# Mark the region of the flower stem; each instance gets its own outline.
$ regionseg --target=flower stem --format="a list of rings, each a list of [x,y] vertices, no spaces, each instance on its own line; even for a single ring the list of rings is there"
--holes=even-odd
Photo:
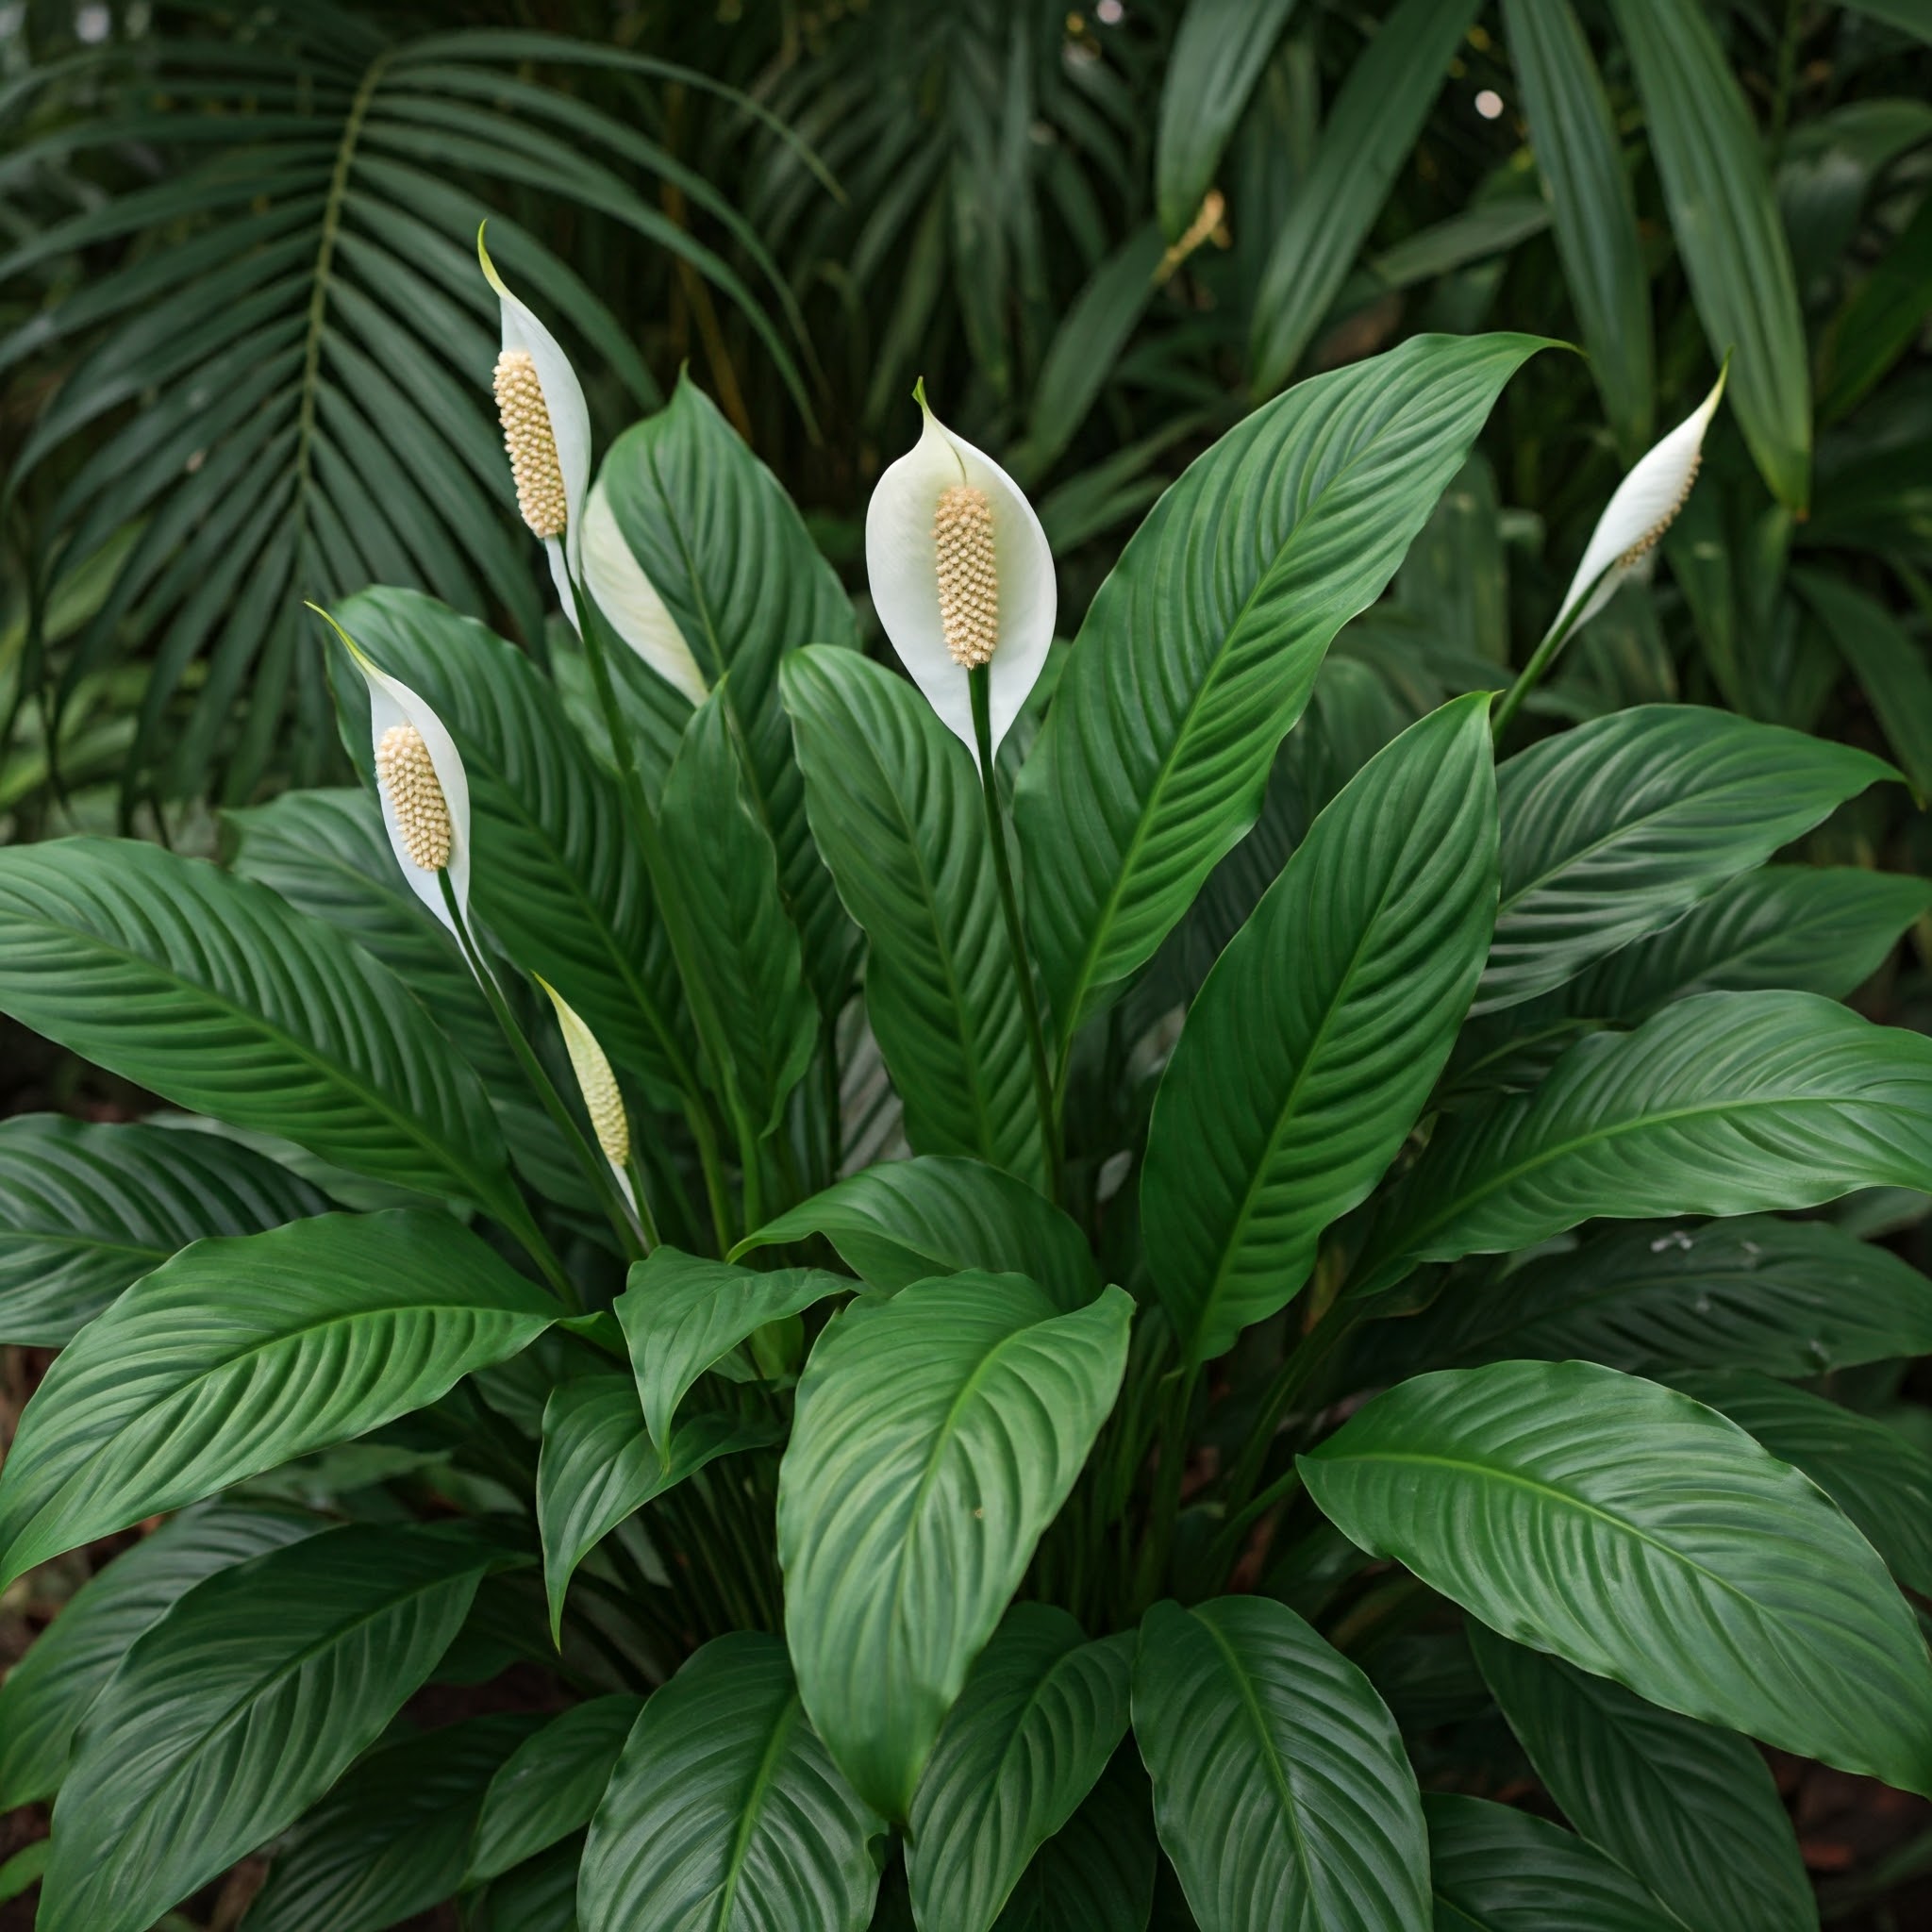
[[[1014,973],[1022,1005],[1052,1197],[1057,1203],[1061,1197],[1061,1161],[1054,1091],[1031,959],[1026,950],[1011,870],[1004,814],[1000,806],[990,721],[990,667],[981,664],[968,673],[986,822]]]
[[[619,708],[601,633],[580,585],[573,574],[569,577],[576,626],[631,819],[703,1049],[723,1086],[728,1062],[720,1026],[695,957],[687,912],[645,795],[631,740]],[[687,1110],[698,1145],[721,1255],[732,1244],[732,1223],[704,1093],[689,1068],[676,1069],[688,1099]],[[741,1107],[730,1108],[747,1194],[757,1193],[758,1141]]]
[[[1540,642],[1528,662],[1513,682],[1496,708],[1492,720],[1492,737],[1500,744],[1508,724],[1547,671],[1560,649],[1577,625],[1572,618],[1553,626]]]
[[[612,1183],[608,1165],[585,1137],[510,1011],[494,976],[480,953],[455,899],[447,872],[440,874],[442,894],[465,957],[504,1037],[547,1114],[557,1125],[616,1232],[627,1259],[638,1255],[638,1233],[626,1207]],[[566,1275],[560,1292],[573,1312],[582,1312],[580,1298]]]

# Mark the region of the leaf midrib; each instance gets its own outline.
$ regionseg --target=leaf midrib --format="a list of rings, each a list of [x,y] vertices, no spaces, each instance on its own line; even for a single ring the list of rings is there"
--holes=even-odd
[[[795,1689],[788,1697],[773,1727],[742,1798],[711,1922],[719,1932],[730,1932],[732,1910],[756,1831],[761,1822],[768,1796],[775,1781],[777,1769],[803,1709]]]
[[[1874,1101],[1868,1095],[1822,1092],[1782,1093],[1712,1101],[1639,1115],[1624,1122],[1607,1124],[1557,1143],[1498,1173],[1489,1180],[1456,1198],[1405,1240],[1401,1255],[1415,1256],[1417,1247],[1490,1196],[1555,1161],[1593,1146],[1607,1144],[1624,1136],[1688,1121],[1714,1116],[1733,1116],[1772,1108],[1810,1106],[1837,1108],[1856,1104],[1885,1108],[1890,1112],[1910,1112],[1895,1103]]]

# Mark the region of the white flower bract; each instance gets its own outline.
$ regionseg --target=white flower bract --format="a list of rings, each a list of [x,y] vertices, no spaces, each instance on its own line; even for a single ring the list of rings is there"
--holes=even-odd
[[[1551,629],[1575,630],[1602,609],[1623,582],[1650,567],[1657,543],[1682,508],[1700,468],[1704,440],[1726,385],[1727,364],[1699,408],[1652,447],[1623,479],[1599,520]]]
[[[536,314],[510,291],[492,263],[479,227],[476,249],[483,273],[499,298],[502,350],[526,352],[533,363],[550,425],[567,512],[563,535],[544,539],[553,576],[566,616],[575,623],[571,579],[581,580],[579,558],[591,469],[591,435],[589,414],[581,385],[560,345]]]
[[[704,704],[709,689],[684,634],[625,539],[601,476],[591,488],[582,534],[583,587],[614,631],[645,664],[696,706]]]
[[[896,654],[942,723],[976,756],[968,669],[955,658],[967,618],[974,635],[968,656],[986,651],[991,746],[996,753],[1048,658],[1057,610],[1057,588],[1051,550],[1038,519],[1018,485],[995,461],[945,428],[921,397],[923,434],[913,448],[885,470],[870,500],[866,524],[866,565],[874,607]],[[984,547],[977,512],[990,511],[993,585],[972,585],[972,598],[952,604],[954,638],[949,641],[938,542],[943,499],[955,508],[945,529],[954,531],[960,505],[974,508],[974,544]],[[988,624],[986,604],[996,607],[996,621]]]

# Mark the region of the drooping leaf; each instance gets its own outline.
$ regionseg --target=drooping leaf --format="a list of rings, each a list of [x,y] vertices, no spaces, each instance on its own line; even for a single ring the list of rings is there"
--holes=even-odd
[[[1870,784],[1895,775],[1884,762],[1852,747],[1699,706],[1639,706],[1556,735],[1506,761],[1496,776],[1502,832],[1502,897],[1493,949],[1476,1004],[1477,1012],[1513,1006],[1574,977],[1587,966],[1669,923],[1736,874],[1758,864]]]
[[[825,1270],[798,1268],[761,1273],[661,1247],[630,1270],[627,1288],[613,1306],[628,1346],[643,1419],[653,1442],[661,1447],[671,1439],[677,1407],[700,1376],[767,1324],[793,1316],[831,1295],[852,1291],[854,1283]]]
[[[523,1713],[493,1713],[421,1735],[405,1735],[387,1741],[350,1767],[325,1799],[305,1817],[275,1854],[266,1882],[247,1911],[250,1932],[379,1932],[452,1896],[463,1880],[466,1854],[491,1780],[541,1721]]]
[[[45,1932],[144,1932],[163,1911],[299,1818],[375,1740],[458,1633],[481,1578],[501,1554],[468,1530],[352,1524],[221,1570],[190,1591],[138,1641],[94,1705],[55,1810],[53,1851],[37,1921]]]
[[[625,830],[620,791],[572,730],[556,692],[526,657],[476,623],[414,592],[377,588],[344,601],[334,616],[377,666],[422,695],[447,726],[468,774],[473,812],[472,908],[518,964],[557,987],[613,1058],[675,1094],[689,1060],[687,1031],[667,940],[655,911],[641,855]],[[367,774],[366,688],[339,650],[330,660],[347,740]]]
[[[395,977],[324,923],[296,912],[267,890],[148,843],[75,838],[0,852],[0,1008],[75,1052],[184,1106],[243,1127],[273,1131],[349,1170],[432,1194],[471,1199],[513,1226],[525,1221],[481,1086]]]
[[[1428,1831],[1434,1932],[1540,1932],[1559,1924],[1569,1932],[1679,1932],[1679,1923],[1638,1882],[1590,1845],[1544,1820],[1491,1801],[1446,1793],[1428,1793],[1422,1802]]]
[[[476,1814],[464,1884],[498,1877],[589,1824],[642,1705],[628,1693],[611,1693],[571,1707],[520,1741],[492,1775]]]
[[[1377,596],[1467,451],[1504,382],[1539,344],[1528,337],[1415,338],[1388,354],[1306,383],[1250,417],[1193,464],[1149,515],[1093,602],[1016,791],[1015,808],[1026,866],[1027,915],[1062,1045],[1153,954],[1218,861],[1253,824],[1278,743],[1305,708],[1321,658],[1341,625]]]
[[[56,1114],[34,1114],[0,1122],[0,1338],[16,1345],[59,1347],[135,1280],[197,1239],[252,1232],[326,1210],[328,1201],[309,1184],[245,1147],[206,1136],[144,1125],[85,1123]]]
[[[68,1765],[76,1729],[132,1644],[189,1590],[215,1572],[317,1531],[325,1522],[304,1511],[259,1504],[220,1503],[175,1517],[117,1557],[76,1592],[0,1682],[0,1811],[48,1799],[58,1790]]]
[[[1470,1635],[1485,1677],[1539,1775],[1579,1832],[1649,1889],[1690,1932],[1727,1932],[1745,1924],[1771,1932],[1815,1932],[1819,1913],[1790,1820],[1762,1755],[1743,1738],[1657,1707],[1615,1683],[1472,1625]]]
[[[1808,1479],[1771,1457],[1724,1418],[1674,1391],[1592,1364],[1507,1362],[1415,1377],[1378,1396],[1299,1463],[1316,1505],[1360,1547],[1396,1559],[1500,1633],[1623,1683],[1652,1702],[1839,1767],[1922,1791],[1932,1783],[1932,1666],[1910,1612],[1872,1547]]]
[[[1932,1044],[1917,1034],[1877,1026],[1814,994],[1769,992],[1706,994],[1670,1006],[1630,1034],[1592,1036],[1572,1048],[1534,1091],[1444,1124],[1397,1195],[1361,1264],[1358,1291],[1371,1294],[1399,1279],[1418,1261],[1518,1249],[1592,1218],[1636,1219],[1673,1214],[1731,1215],[1812,1206],[1867,1186],[1932,1187]]]
[[[804,771],[811,828],[848,910],[867,933],[866,1004],[873,1028],[905,1105],[908,1136],[920,1153],[974,1155],[1033,1182],[1043,1178],[1044,1149],[1021,1001],[999,900],[979,782],[971,758],[909,683],[851,651],[814,647],[787,658],[781,680]]]
[[[1800,511],[1808,502],[1811,450],[1809,365],[1795,277],[1761,139],[1737,76],[1704,9],[1665,0],[1612,0],[1611,10],[1630,58],[1678,251],[1713,360],[1733,354],[1730,393],[1745,438],[1763,478],[1781,502]]]
[[[1797,1380],[1869,1362],[1932,1353],[1932,1281],[1888,1249],[1857,1239],[1827,1222],[1744,1216],[1696,1225],[1647,1223],[1604,1231],[1571,1251],[1541,1257],[1488,1284],[1465,1284],[1415,1318],[1376,1333],[1392,1342],[1396,1362],[1416,1367],[1473,1366],[1504,1359],[1586,1359],[1632,1374],[1670,1377],[1679,1370],[1732,1368]]]
[[[1215,178],[1224,150],[1296,0],[1191,0],[1169,53],[1161,91],[1155,164],[1155,196],[1161,232],[1169,242],[1177,241],[1190,225]]]
[[[369,1215],[323,1215],[255,1235],[203,1241],[141,1280],[61,1354],[27,1407],[0,1478],[0,1577],[8,1581],[48,1557],[433,1403],[467,1374],[516,1355],[562,1313],[558,1305],[454,1221],[435,1212],[393,1210]]]
[[[1323,1230],[1366,1197],[1400,1149],[1450,1051],[1489,949],[1497,893],[1494,772],[1485,692],[1434,711],[1376,756],[1322,815],[1220,959],[1195,1000],[1155,1101],[1140,1196],[1148,1262],[1177,1340],[1195,1362],[1224,1353],[1241,1328],[1284,1307],[1311,1273]]]
[[[1262,1932],[1285,1924],[1319,1925],[1332,1932],[1424,1932],[1428,1925],[1427,1855],[1419,1792],[1392,1718],[1361,1673],[1285,1606],[1262,1597],[1234,1597],[1195,1605],[1158,1604],[1143,1621],[1133,1694],[1135,1738],[1151,1774],[1160,1841],[1180,1878],[1200,1932]]]
[[[1121,1748],[1070,1820],[1043,1844],[1024,1872],[995,1926],[993,1932],[1147,1932],[1155,1882],[1157,1854],[1148,1781],[1130,1744]]]
[[[1476,0],[1400,0],[1354,63],[1322,127],[1313,163],[1268,255],[1255,304],[1250,347],[1252,387],[1257,397],[1271,394],[1291,378],[1319,329],[1416,141],[1454,54],[1478,10]]]
[[[997,1168],[967,1158],[927,1156],[872,1165],[827,1189],[751,1234],[734,1249],[734,1257],[761,1247],[795,1242],[821,1234],[870,1286],[889,1294],[917,1280],[969,1269],[1029,1274],[1067,1311],[1089,1305],[1101,1287],[1091,1251],[1076,1224],[1032,1189]]]
[[[729,1104],[744,1112],[760,1137],[776,1129],[787,1099],[809,1065],[819,1036],[819,1012],[804,973],[798,937],[780,895],[777,855],[769,831],[759,819],[734,737],[728,685],[697,710],[687,728],[661,795],[660,836],[689,914],[701,997],[711,1005],[730,1061],[717,1074]]]
[[[1024,1571],[1040,1536],[1065,1498],[1113,1402],[1124,1366],[1131,1300],[1112,1287],[1083,1310],[1065,1314],[1029,1280],[970,1271],[909,1287],[889,1301],[860,1300],[840,1314],[819,1338],[799,1386],[796,1420],[781,1469],[776,1519],[789,1643],[807,1709],[854,1787],[882,1812],[904,1818],[941,1724]]]
[[[1790,1388],[1766,1376],[1726,1366],[1672,1375],[1672,1386],[1726,1415],[1777,1458],[1799,1469],[1833,1498],[1878,1552],[1900,1583],[1923,1594],[1932,1593],[1932,1455],[1883,1423],[1803,1390]]]
[[[1023,1604],[1012,1608],[974,1665],[939,1736],[913,1801],[906,1854],[912,1906],[919,1924],[956,1932],[990,1932],[1037,1850],[1069,1823],[1104,1772],[1130,1721],[1131,1641],[1122,1637],[1089,1642],[1071,1615],[1046,1604]]]
[[[571,1577],[593,1548],[638,1509],[719,1457],[773,1441],[772,1431],[721,1412],[692,1417],[671,1437],[668,1451],[660,1453],[646,1432],[635,1380],[623,1373],[591,1374],[562,1383],[550,1395],[544,1408],[537,1483],[537,1512],[543,1553],[544,1581],[553,1641],[560,1641],[561,1620]]]
[[[1787,989],[1841,999],[1876,972],[1907,928],[1932,905],[1932,884],[1920,877],[1856,868],[1769,865],[1740,874],[1665,926],[1600,959],[1574,977],[1535,999],[1470,1023],[1457,1043],[1448,1076],[1457,1085],[1527,1085],[1541,1078],[1575,1039],[1597,1024],[1636,1025],[1670,1001],[1710,991],[1741,991]]]
[[[1532,149],[1553,208],[1556,243],[1567,289],[1589,351],[1591,372],[1624,460],[1633,463],[1652,441],[1655,394],[1648,272],[1641,252],[1634,195],[1611,108],[1586,37],[1569,0],[1504,0],[1503,16],[1509,56],[1524,98]]]
[[[639,1717],[591,1824],[580,1876],[579,1917],[585,1932],[626,1932],[642,1925],[738,1932],[808,1925],[828,1932],[866,1932],[879,1880],[872,1844],[885,1824],[847,1786],[807,1720],[782,1642],[762,1633],[741,1632],[714,1639],[652,1696]]]
[[[786,655],[806,644],[857,645],[851,604],[783,489],[694,383],[681,377],[667,408],[633,426],[611,446],[599,476],[618,528],[711,686],[729,674],[725,697],[747,748],[755,808],[776,849],[785,900],[803,941],[805,971],[825,1012],[835,1012],[847,988],[856,943],[808,828],[802,784],[778,691],[779,666]]]
[[[579,1932],[577,1903],[579,1872],[585,1835],[580,1831],[500,1876],[473,1895],[468,1932]]]

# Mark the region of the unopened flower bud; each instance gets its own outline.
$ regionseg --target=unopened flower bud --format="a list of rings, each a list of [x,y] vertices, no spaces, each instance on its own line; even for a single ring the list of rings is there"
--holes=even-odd
[[[1617,558],[1613,570],[1626,573],[1641,562],[1661,540],[1683,508],[1701,468],[1702,453],[1701,445],[1692,452],[1674,498],[1671,505],[1641,536]]]
[[[991,502],[986,491],[967,483],[943,490],[937,500],[932,522],[941,632],[954,663],[970,670],[990,663],[999,641],[998,572]]]
[[[598,1144],[614,1170],[621,1175],[630,1153],[628,1121],[618,1084],[609,1061],[594,1035],[566,1000],[540,974],[538,981],[554,1004],[567,1052]]]
[[[520,514],[532,534],[546,540],[562,536],[568,525],[568,503],[552,423],[534,358],[526,348],[505,348],[495,364],[494,390],[506,447],[510,458]]]
[[[422,872],[439,872],[449,866],[453,843],[452,823],[447,802],[426,743],[415,724],[403,723],[389,726],[375,747],[375,761],[379,783],[392,804],[397,826],[410,861]]]

